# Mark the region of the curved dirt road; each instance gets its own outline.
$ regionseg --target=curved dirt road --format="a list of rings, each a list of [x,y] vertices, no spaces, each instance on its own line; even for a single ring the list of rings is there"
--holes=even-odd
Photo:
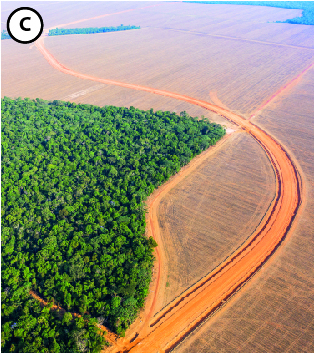
[[[152,93],[173,98],[197,105],[221,115],[240,127],[253,137],[261,146],[267,155],[276,173],[276,197],[263,220],[254,234],[221,265],[205,278],[190,288],[186,292],[176,299],[151,320],[149,325],[144,327],[134,341],[122,340],[113,349],[126,351],[143,352],[151,352],[170,351],[203,321],[221,306],[225,301],[242,287],[268,259],[282,242],[290,228],[301,202],[301,181],[297,170],[291,159],[282,146],[265,132],[240,116],[218,106],[188,96],[157,89],[110,80],[103,79],[79,73],[67,68],[61,64],[48,52],[44,46],[42,36],[36,43],[37,47],[51,65],[61,72],[81,78],[94,81]],[[157,223],[150,227],[156,228]]]

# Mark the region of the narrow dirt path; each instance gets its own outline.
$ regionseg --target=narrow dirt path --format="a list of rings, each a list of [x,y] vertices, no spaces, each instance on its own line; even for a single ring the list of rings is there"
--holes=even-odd
[[[216,105],[184,95],[164,90],[155,89],[143,86],[103,79],[73,71],[59,63],[44,46],[44,40],[42,36],[35,44],[39,50],[53,67],[62,72],[79,78],[132,89],[144,91],[181,100],[204,108],[221,115],[251,135],[264,150],[276,174],[276,198],[254,234],[222,264],[204,279],[190,288],[183,294],[169,305],[149,323],[149,317],[154,311],[149,311],[143,327],[139,333],[131,341],[122,339],[111,350],[123,351],[150,352],[170,351],[201,323],[218,309],[250,279],[275,251],[287,235],[301,203],[301,182],[299,174],[295,165],[283,147],[264,131],[242,117]],[[152,215],[151,227],[155,232],[158,227],[155,215]]]
[[[114,345],[118,337],[115,333],[111,332],[109,329],[102,325],[98,325],[98,326],[101,330],[106,332],[105,339],[112,345]],[[40,302],[43,306],[47,306],[48,304],[49,303],[44,300],[37,294],[34,291],[30,290],[29,294],[34,298]],[[59,306],[55,305],[54,304],[50,310],[57,311],[61,314],[64,315],[65,312],[67,312],[65,309]],[[82,317],[80,314],[71,312],[71,313],[74,318],[78,317],[76,318]]]
[[[279,96],[285,93],[294,87],[302,78],[308,71],[314,67],[314,63],[312,63],[299,74],[284,86],[281,88],[261,105],[250,117],[249,119],[251,119],[258,115],[263,109],[271,103]]]
[[[200,32],[193,30],[189,30],[179,29],[168,27],[160,27],[146,26],[142,28],[147,28],[163,30],[167,30],[177,32],[188,33],[193,35],[204,36],[212,37],[217,38],[221,38],[225,39],[238,41],[243,42],[255,43],[274,46],[280,47],[284,47],[297,49],[314,50],[312,47],[300,46],[285,44],[278,43],[251,39],[238,37],[223,35],[215,34],[204,32]]]

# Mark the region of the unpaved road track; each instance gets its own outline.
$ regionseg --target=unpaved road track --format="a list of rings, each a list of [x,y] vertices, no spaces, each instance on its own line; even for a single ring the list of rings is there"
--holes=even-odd
[[[240,289],[270,257],[285,238],[295,217],[301,202],[301,180],[296,167],[283,147],[265,132],[240,116],[213,104],[184,95],[162,90],[110,80],[103,79],[79,73],[67,68],[58,62],[44,46],[44,40],[42,36],[36,43],[37,48],[54,68],[62,72],[79,78],[148,92],[181,100],[204,108],[221,115],[247,132],[258,142],[265,152],[276,174],[276,197],[254,234],[223,263],[210,274],[182,294],[153,318],[147,318],[144,322],[145,324],[134,340],[124,339],[119,340],[111,350],[130,352],[169,352],[205,319],[222,306],[224,302]],[[151,227],[156,230],[159,224],[155,222]],[[153,312],[151,308],[148,312],[150,316]]]
[[[106,336],[106,340],[112,345],[114,344],[118,337],[117,335],[113,333],[104,326],[102,325],[98,325],[99,328],[103,331],[107,332]],[[30,290],[29,294],[34,298],[40,302],[43,306],[47,306],[49,304],[34,292],[35,291]],[[54,304],[50,310],[57,311],[63,316],[65,312],[68,312],[66,310],[59,306],[55,305]],[[76,318],[83,317],[80,314],[76,313],[71,313],[74,318]]]

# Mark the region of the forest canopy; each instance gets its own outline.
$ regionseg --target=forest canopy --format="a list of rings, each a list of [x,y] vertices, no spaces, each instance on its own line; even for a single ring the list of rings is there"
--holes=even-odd
[[[114,27],[99,27],[101,28],[95,27],[85,28],[65,29],[61,28],[61,29],[57,28],[49,30],[48,36],[66,35],[75,34],[85,34],[102,33],[109,32],[122,31],[134,29],[140,29],[140,26],[132,26],[128,25],[126,26],[122,24],[120,26]]]
[[[153,238],[145,236],[145,200],[155,189],[177,172],[195,156],[217,142],[225,133],[224,128],[203,118],[199,120],[183,112],[179,115],[167,112],[110,106],[103,107],[59,101],[50,102],[39,99],[12,99],[5,97],[2,102],[2,351],[60,351],[98,351],[104,341],[91,323],[102,323],[121,336],[136,317],[145,300],[151,279],[154,258],[153,249],[157,245]],[[69,314],[66,319],[61,319],[39,307],[38,302],[29,296],[30,289],[47,301],[60,304]],[[83,316],[90,315],[89,319],[72,319],[69,312],[78,312]]]

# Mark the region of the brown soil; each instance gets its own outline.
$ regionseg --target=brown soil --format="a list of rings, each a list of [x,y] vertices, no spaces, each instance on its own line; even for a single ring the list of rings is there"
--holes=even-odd
[[[159,291],[159,304],[155,309],[159,311],[197,281],[212,271],[246,240],[254,231],[262,219],[275,195],[275,175],[264,151],[248,134],[238,130],[224,145],[225,146],[201,164],[196,171],[181,182],[162,199],[158,210],[157,216],[166,258],[167,269],[163,269],[165,277]]]
[[[210,99],[212,102],[214,104],[220,107],[224,108],[228,110],[228,107],[222,103],[220,99],[218,98],[217,93],[216,91],[210,91],[209,93]]]
[[[302,200],[303,209],[295,229],[285,244],[259,273],[233,301],[216,316],[202,326],[176,348],[174,352],[200,352],[204,353],[215,352],[227,353],[231,352],[250,353],[254,352],[273,353],[314,353],[314,267],[314,240],[313,236],[314,224],[314,122],[313,118],[314,106],[314,68],[305,74],[300,82],[279,100],[270,104],[258,117],[254,118],[254,122],[269,132],[283,143],[291,155],[297,160],[299,165],[298,169],[302,174],[303,190],[306,194],[306,200]]]
[[[313,40],[309,49],[297,48],[298,44],[314,38],[310,26],[293,26],[286,24],[257,23],[246,17],[249,13],[242,11],[242,24],[240,14],[242,7],[228,6],[238,13],[237,19],[232,17],[225,18],[222,9],[218,14],[219,5],[212,11],[212,5],[188,4],[166,4],[150,9],[130,12],[119,16],[119,23],[133,23],[142,25],[140,30],[91,35],[65,36],[58,36],[45,39],[45,46],[64,65],[75,71],[94,76],[166,90],[209,101],[209,91],[215,91],[220,101],[230,110],[248,118],[261,104],[266,98],[270,97],[314,61]],[[98,99],[104,101],[113,98],[109,89],[99,92]],[[220,36],[232,31],[242,40],[231,40]],[[179,32],[168,29],[145,28],[145,25],[154,26],[148,22],[156,23],[156,27],[175,28],[185,31]],[[275,44],[265,44],[257,42],[261,37],[276,40]],[[255,21],[263,9],[255,6],[248,15],[255,14]],[[138,94],[123,92],[120,102],[128,102],[128,97]],[[105,18],[113,25],[117,22],[114,16]],[[100,25],[101,21],[92,20],[89,25]],[[204,35],[197,34],[198,26]],[[270,14],[274,9],[269,8],[266,13]],[[276,14],[280,13],[283,9],[276,9]],[[207,34],[220,35],[214,38]],[[270,17],[263,20],[273,21]],[[161,26],[167,20],[168,25]],[[288,46],[279,46],[280,42]],[[95,99],[97,93],[90,98]],[[116,92],[121,90],[112,88]]]
[[[134,337],[134,333],[139,333],[149,325],[149,321],[154,315],[160,299],[160,286],[165,283],[165,279],[168,262],[165,256],[164,243],[160,231],[160,227],[158,222],[159,206],[164,196],[187,177],[194,172],[211,156],[221,149],[225,144],[227,139],[230,139],[231,134],[228,134],[219,141],[216,145],[211,147],[193,159],[189,164],[185,166],[174,176],[168,181],[157,189],[147,200],[147,207],[148,211],[147,218],[147,235],[154,237],[158,244],[155,255],[156,257],[156,262],[154,266],[154,273],[153,280],[150,286],[149,296],[147,297],[144,310],[134,324],[132,324],[124,339],[121,338],[114,348],[109,348],[110,351],[119,350],[123,350],[124,346],[124,343],[129,343]]]
[[[263,109],[274,101],[277,97],[285,94],[285,95],[296,85],[300,82],[302,78],[308,71],[314,67],[314,63],[312,63],[293,79],[289,82],[283,87],[281,88],[273,95],[268,99],[258,108],[256,112],[251,115],[250,118],[251,119],[257,116]]]
[[[78,103],[84,103],[98,105],[98,106],[111,105],[128,107],[133,106],[144,110],[148,110],[153,107],[154,110],[173,111],[178,114],[182,111],[187,111],[190,115],[200,117],[203,115],[216,122],[232,128],[232,124],[227,121],[222,117],[203,108],[167,97],[152,95],[146,92],[130,90],[125,88],[106,85],[86,80],[82,80],[73,76],[65,75],[51,67],[36,48],[29,50],[29,46],[23,46],[13,41],[2,41],[2,52],[1,73],[2,97],[7,96],[12,98],[23,97],[27,97],[33,99],[39,98],[47,100],[69,100]],[[19,60],[22,56],[23,60]]]
[[[300,186],[298,171],[283,147],[265,132],[240,116],[207,102],[184,95],[138,85],[103,79],[79,73],[67,68],[56,60],[44,47],[42,37],[36,43],[37,47],[51,65],[61,72],[84,79],[153,93],[159,95],[171,97],[201,106],[216,113],[220,114],[243,129],[259,143],[267,155],[276,173],[276,197],[269,211],[263,219],[255,234],[213,272],[189,289],[154,318],[149,327],[145,326],[135,340],[124,344],[124,351],[145,352],[169,351],[177,345],[192,331],[244,285],[269,258],[285,238],[294,219],[301,201]]]
[[[239,37],[222,35],[203,32],[199,32],[194,30],[193,31],[187,30],[177,29],[169,27],[154,27],[148,26],[145,28],[152,28],[161,30],[174,31],[180,32],[187,33],[200,36],[206,36],[219,38],[233,40],[240,42],[248,42],[261,44],[265,45],[269,45],[273,47],[283,47],[299,49],[312,50],[314,50],[314,48],[311,47],[294,45],[284,44],[274,42],[257,40],[253,39],[247,39]]]

